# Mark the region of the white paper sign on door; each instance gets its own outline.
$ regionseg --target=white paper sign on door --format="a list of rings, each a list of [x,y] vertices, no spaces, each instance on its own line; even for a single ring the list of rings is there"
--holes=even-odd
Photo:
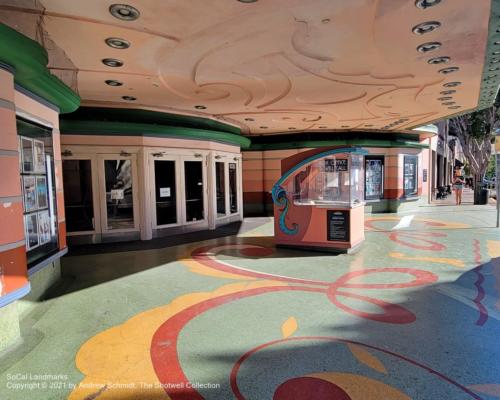
[[[120,200],[124,199],[124,190],[122,189],[112,189],[111,192],[111,200]]]
[[[171,191],[170,187],[166,187],[164,188],[160,188],[160,197],[170,197],[171,195]]]

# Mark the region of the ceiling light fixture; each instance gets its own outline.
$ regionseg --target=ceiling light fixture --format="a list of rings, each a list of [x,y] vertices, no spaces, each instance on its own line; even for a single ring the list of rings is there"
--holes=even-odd
[[[130,96],[122,96],[122,99],[128,101],[135,101],[136,99],[136,97]]]
[[[115,17],[121,20],[128,21],[132,21],[138,19],[141,13],[135,8],[129,5],[123,4],[114,4],[109,7],[109,12]]]
[[[428,63],[434,65],[438,64],[447,63],[450,61],[450,57],[444,56],[442,57],[438,57],[432,58],[428,60]]]
[[[120,67],[124,65],[123,61],[117,59],[109,58],[104,58],[106,59],[102,59],[102,63],[107,66],[112,67]]]
[[[203,110],[207,108],[206,106],[202,105],[195,105],[194,108],[196,109]]]
[[[442,101],[445,101],[450,100],[453,98],[451,97],[441,97],[436,100]]]
[[[124,39],[112,37],[105,39],[105,43],[109,46],[116,49],[126,49],[130,47],[130,42]]]
[[[432,32],[433,31],[441,26],[441,23],[437,21],[429,21],[417,25],[412,28],[412,31],[414,34],[421,35]]]
[[[417,47],[417,51],[424,53],[435,50],[441,47],[442,44],[439,42],[429,42],[421,44]]]
[[[347,125],[343,125],[340,127],[345,128],[349,128],[349,126]]]
[[[260,129],[268,129],[268,127],[266,126],[260,126]]]
[[[453,106],[447,107],[450,109],[457,109],[462,107],[458,105]]]
[[[319,126],[320,129],[327,129],[327,126]]]
[[[438,72],[442,74],[447,74],[455,72],[459,70],[459,67],[447,67],[449,68],[440,69]]]
[[[463,83],[461,82],[455,81],[457,82],[449,82],[444,84],[443,86],[448,88],[451,87],[456,87],[461,85]]]
[[[444,95],[448,95],[456,93],[456,90],[448,90],[446,91],[441,91],[440,94]]]
[[[110,86],[116,87],[118,86],[122,86],[123,84],[122,82],[115,80],[106,80],[105,83]]]
[[[253,3],[257,1],[258,0],[238,0],[239,2],[246,3]]]
[[[415,5],[417,8],[424,9],[434,6],[438,5],[441,1],[442,0],[416,0]]]
[[[451,102],[447,102],[441,103],[444,105],[448,106],[456,104],[456,102],[452,101]]]
[[[254,118],[246,118],[243,120],[247,121],[252,122],[250,121],[255,121]]]
[[[294,127],[290,127],[287,129],[291,130],[295,130],[298,128]]]

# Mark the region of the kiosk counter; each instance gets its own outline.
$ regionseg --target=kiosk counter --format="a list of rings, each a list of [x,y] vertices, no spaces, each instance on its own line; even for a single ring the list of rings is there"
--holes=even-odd
[[[349,253],[357,249],[364,240],[364,181],[363,156],[367,152],[357,148],[336,148],[325,151],[315,150],[294,156],[282,162],[282,178],[274,185],[272,193],[274,204],[275,228],[275,241],[277,246]],[[296,163],[290,168],[290,162]]]

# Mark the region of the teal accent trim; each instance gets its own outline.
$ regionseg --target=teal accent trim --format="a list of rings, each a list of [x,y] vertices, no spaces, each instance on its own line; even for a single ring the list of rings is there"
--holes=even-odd
[[[48,55],[45,49],[36,42],[4,24],[0,24],[0,62],[11,66],[14,70],[14,82],[27,90],[39,96],[59,108],[60,113],[68,113],[77,109],[80,105],[80,97],[67,86],[58,78],[50,73],[47,68],[48,60]]]
[[[308,148],[316,148],[336,146],[347,146],[370,147],[395,148],[408,148],[425,149],[429,148],[429,145],[411,141],[397,140],[392,141],[386,140],[322,140],[314,141],[310,140],[308,141],[300,141],[281,143],[257,144],[252,144],[248,150],[249,151],[259,151],[282,150]]]
[[[274,184],[271,192],[273,201],[278,207],[282,207],[279,218],[279,226],[281,231],[289,235],[295,235],[298,231],[298,224],[293,223],[293,228],[288,228],[286,224],[286,217],[289,207],[289,202],[286,190],[281,185],[296,171],[308,164],[314,161],[322,158],[328,156],[341,153],[349,153],[363,155],[369,154],[366,150],[354,147],[349,148],[341,148],[333,149],[316,154],[300,162],[288,171]]]
[[[66,135],[94,135],[103,136],[107,135],[114,136],[139,136],[173,138],[201,140],[206,140],[235,145],[245,149],[250,146],[250,140],[245,137],[231,133],[211,130],[151,124],[137,123],[118,122],[100,121],[84,121],[62,120],[60,126],[61,134]]]
[[[212,130],[226,132],[241,135],[241,128],[234,126],[211,119],[202,117],[187,115],[183,115],[140,109],[96,107],[81,107],[73,113],[64,116],[63,120],[79,120],[141,123],[154,124]]]
[[[5,306],[27,295],[31,290],[31,286],[29,282],[26,285],[9,293],[5,295],[0,297],[0,308]]]

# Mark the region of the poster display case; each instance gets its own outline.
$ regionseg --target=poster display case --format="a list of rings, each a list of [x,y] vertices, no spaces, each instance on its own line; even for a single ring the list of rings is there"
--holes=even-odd
[[[28,268],[36,264],[42,260],[58,251],[56,196],[51,130],[47,128],[19,119],[17,124],[20,160],[20,172],[23,204],[25,236],[28,264]]]
[[[364,239],[364,161],[363,156],[366,152],[356,148],[344,148],[325,151],[318,150],[305,152],[302,159],[292,156],[292,160],[285,159],[282,163],[282,177],[273,187],[273,195],[275,214],[275,238],[278,246],[301,247],[317,250],[326,250],[340,252],[350,252],[359,246]],[[296,164],[286,171],[290,163]]]

